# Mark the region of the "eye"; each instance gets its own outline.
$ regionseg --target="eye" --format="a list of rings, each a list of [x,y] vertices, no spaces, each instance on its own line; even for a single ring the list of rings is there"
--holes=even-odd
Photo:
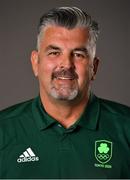
[[[74,53],[73,54],[74,58],[82,59],[86,58],[86,54],[84,53],[76,52]]]
[[[46,54],[49,56],[54,57],[60,55],[60,52],[58,51],[51,51]]]

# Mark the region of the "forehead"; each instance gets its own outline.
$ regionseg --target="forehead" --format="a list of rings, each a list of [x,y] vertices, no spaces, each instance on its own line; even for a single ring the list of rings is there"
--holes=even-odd
[[[72,45],[77,46],[75,45],[79,46],[82,45],[80,46],[86,45],[87,42],[89,38],[89,33],[88,29],[81,27],[77,27],[72,29],[68,29],[64,27],[58,26],[48,26],[44,29],[43,36],[41,38],[41,46],[44,45],[48,45],[57,43],[62,45],[63,44],[67,46],[74,46]]]

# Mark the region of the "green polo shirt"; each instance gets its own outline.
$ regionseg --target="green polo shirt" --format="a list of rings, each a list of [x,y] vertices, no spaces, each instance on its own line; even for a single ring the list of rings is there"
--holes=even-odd
[[[96,96],[92,95],[86,108],[80,119],[78,119],[74,125],[67,129],[66,129],[54,119],[47,114],[43,108],[39,97],[34,99],[14,106],[0,112],[0,178],[27,178],[34,179],[32,178],[53,179],[67,179],[71,178],[76,179],[87,179],[91,178],[95,179],[124,178],[130,178],[130,108],[116,103],[98,98]]]

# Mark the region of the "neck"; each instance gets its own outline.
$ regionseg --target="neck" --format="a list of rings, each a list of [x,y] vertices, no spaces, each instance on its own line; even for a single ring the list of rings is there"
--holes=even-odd
[[[81,99],[74,102],[75,101],[65,101],[53,99],[52,98],[47,96],[43,93],[40,93],[41,100],[44,107],[44,108],[49,115],[55,119],[66,128],[68,128],[76,122],[79,117],[80,117],[84,110],[88,102],[89,96],[88,94],[84,95]]]

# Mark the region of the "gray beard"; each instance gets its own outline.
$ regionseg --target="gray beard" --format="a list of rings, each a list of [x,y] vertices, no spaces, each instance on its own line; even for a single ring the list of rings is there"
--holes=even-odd
[[[77,97],[79,92],[78,88],[72,89],[67,89],[66,91],[68,92],[66,94],[62,92],[62,90],[58,91],[57,89],[53,88],[52,88],[50,93],[52,97],[58,100],[62,100],[67,101],[73,100]],[[63,90],[64,92],[65,90],[66,89]]]

